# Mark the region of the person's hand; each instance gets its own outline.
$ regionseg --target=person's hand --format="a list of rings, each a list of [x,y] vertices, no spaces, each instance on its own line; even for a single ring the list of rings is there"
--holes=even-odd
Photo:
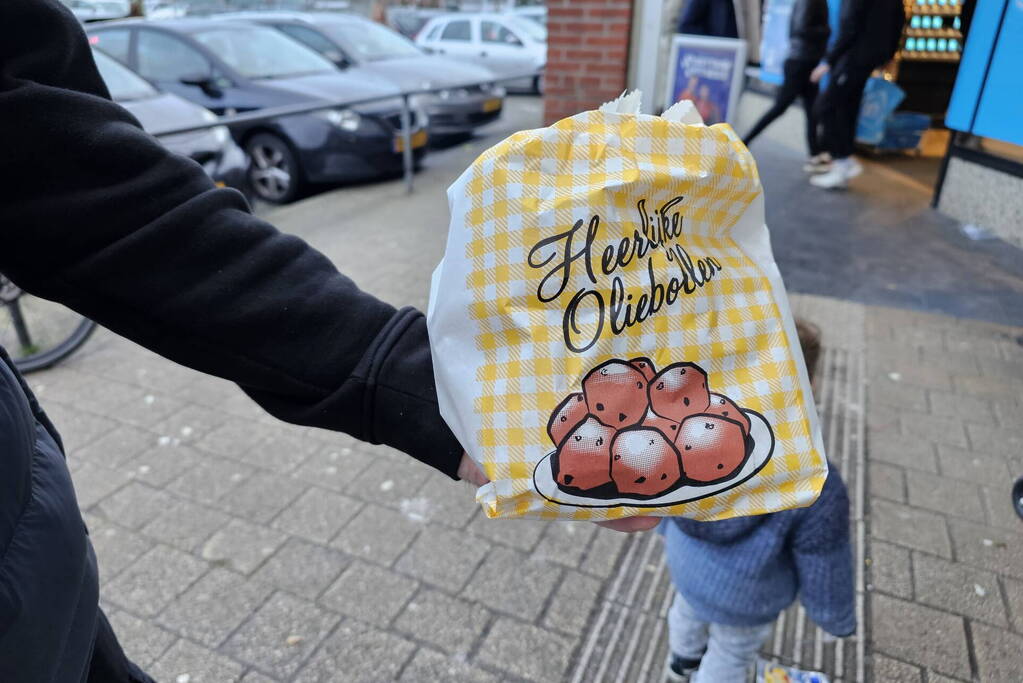
[[[819,83],[824,76],[829,72],[830,68],[828,64],[823,63],[815,67],[810,76],[811,82],[815,83]]]
[[[488,483],[489,480],[479,466],[465,453],[463,453],[457,472],[457,476],[462,480],[467,482],[478,488]]]
[[[659,522],[661,518],[648,516],[638,516],[596,523],[600,526],[621,532],[630,533],[647,531],[655,527]]]

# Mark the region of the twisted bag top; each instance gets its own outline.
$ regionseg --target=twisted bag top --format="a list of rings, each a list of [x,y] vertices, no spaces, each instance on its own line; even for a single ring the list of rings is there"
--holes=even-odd
[[[678,515],[707,520],[762,513],[810,504],[820,491],[827,472],[816,414],[791,315],[764,224],[762,191],[753,158],[728,125],[687,124],[670,118],[615,112],[616,104],[536,130],[519,132],[482,154],[448,191],[452,217],[445,256],[433,275],[428,320],[442,416],[491,480],[476,496],[489,516],[603,520],[641,514]]]

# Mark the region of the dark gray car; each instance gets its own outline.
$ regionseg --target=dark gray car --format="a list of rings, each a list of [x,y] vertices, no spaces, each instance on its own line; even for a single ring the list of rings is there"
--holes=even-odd
[[[159,89],[177,94],[220,115],[291,105],[326,101],[351,102],[381,97],[370,103],[272,119],[265,122],[232,125],[231,134],[251,157],[250,178],[253,191],[262,199],[279,203],[295,199],[306,182],[337,182],[399,172],[402,167],[400,124],[401,102],[396,87],[379,79],[339,72],[331,62],[274,29],[249,23],[186,18],[161,21],[121,21],[88,27],[94,44],[155,84]],[[425,112],[413,109],[412,144],[416,160],[423,155],[427,140]]]
[[[429,115],[431,134],[452,134],[465,133],[499,118],[503,107],[504,89],[493,83],[494,73],[484,67],[426,53],[411,41],[391,29],[361,17],[342,13],[269,11],[235,13],[223,16],[235,20],[242,19],[274,27],[318,52],[347,73],[390,83],[406,92],[439,88],[439,93],[418,95],[416,101]]]

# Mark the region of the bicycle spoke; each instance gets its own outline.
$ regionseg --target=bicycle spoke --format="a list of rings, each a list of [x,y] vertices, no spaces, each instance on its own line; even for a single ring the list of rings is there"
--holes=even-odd
[[[33,341],[23,316],[18,298],[8,303],[7,306],[18,340],[19,344],[23,351],[31,353],[33,348]]]

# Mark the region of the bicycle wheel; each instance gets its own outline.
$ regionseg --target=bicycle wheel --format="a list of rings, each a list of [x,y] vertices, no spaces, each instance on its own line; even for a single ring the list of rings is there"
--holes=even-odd
[[[0,306],[3,310],[0,314],[0,343],[10,354],[16,366],[23,374],[46,368],[58,363],[79,348],[95,330],[96,323],[58,304],[26,294],[9,282],[0,278]]]

